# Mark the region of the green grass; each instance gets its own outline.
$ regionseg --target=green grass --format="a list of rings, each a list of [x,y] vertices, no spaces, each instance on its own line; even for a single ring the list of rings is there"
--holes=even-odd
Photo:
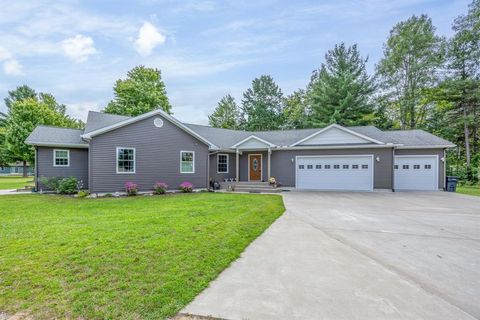
[[[142,196],[126,198],[80,199],[49,195],[28,195],[0,196],[0,311],[11,313],[26,311],[37,319],[63,318],[104,319],[161,319],[175,314],[187,304],[240,255],[249,243],[257,237],[276,219],[284,212],[281,196],[271,195],[200,193],[159,196]]]
[[[459,193],[476,196],[480,196],[480,186],[457,186],[457,190],[455,190]]]
[[[29,177],[25,178],[18,176],[0,176],[0,190],[16,189],[25,187],[27,185],[33,185],[33,177]]]

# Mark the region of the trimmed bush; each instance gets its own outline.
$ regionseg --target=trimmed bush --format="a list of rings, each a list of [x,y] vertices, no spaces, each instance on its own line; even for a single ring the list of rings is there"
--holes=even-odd
[[[182,192],[187,193],[191,193],[193,190],[193,184],[189,182],[182,182],[184,183],[180,184],[179,188]]]
[[[57,192],[58,192],[60,181],[63,179],[59,177],[51,177],[49,178],[45,177],[41,177],[40,179],[40,183],[45,186],[47,187],[47,189]]]
[[[137,195],[138,191],[138,185],[132,182],[126,182],[125,185],[125,190],[127,194],[127,196],[133,196]]]
[[[78,180],[74,177],[68,177],[70,178],[65,178],[61,180],[58,186],[58,193],[63,194],[74,194],[78,192]]]
[[[84,198],[88,196],[89,196],[90,192],[89,194],[88,190],[80,190],[77,195],[78,195],[79,198]]]
[[[168,189],[168,185],[166,183],[160,182],[158,182],[153,185],[154,194],[165,194],[167,189]]]

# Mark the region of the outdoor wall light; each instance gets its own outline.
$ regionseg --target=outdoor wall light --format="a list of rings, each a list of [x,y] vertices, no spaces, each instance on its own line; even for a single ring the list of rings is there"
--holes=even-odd
[[[445,157],[442,157],[440,160],[443,162],[445,162]]]
[[[291,162],[293,165],[294,161],[294,158],[291,158]]]
[[[380,157],[378,155],[376,158],[377,163],[378,162],[380,162]]]

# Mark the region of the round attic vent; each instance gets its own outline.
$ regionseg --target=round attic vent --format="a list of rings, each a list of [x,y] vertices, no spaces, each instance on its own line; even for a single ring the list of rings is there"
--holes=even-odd
[[[162,119],[158,117],[154,119],[154,125],[159,128],[163,127],[163,123],[164,124]]]

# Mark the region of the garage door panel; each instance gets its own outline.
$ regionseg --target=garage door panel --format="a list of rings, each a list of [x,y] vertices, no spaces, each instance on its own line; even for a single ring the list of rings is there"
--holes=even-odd
[[[427,191],[438,190],[438,156],[425,155],[423,156],[395,156],[394,169],[394,182],[396,190],[422,190]]]
[[[373,155],[363,155],[361,156],[301,156],[297,157],[296,166],[297,188],[302,189],[329,190],[348,190],[369,191],[373,190]]]

